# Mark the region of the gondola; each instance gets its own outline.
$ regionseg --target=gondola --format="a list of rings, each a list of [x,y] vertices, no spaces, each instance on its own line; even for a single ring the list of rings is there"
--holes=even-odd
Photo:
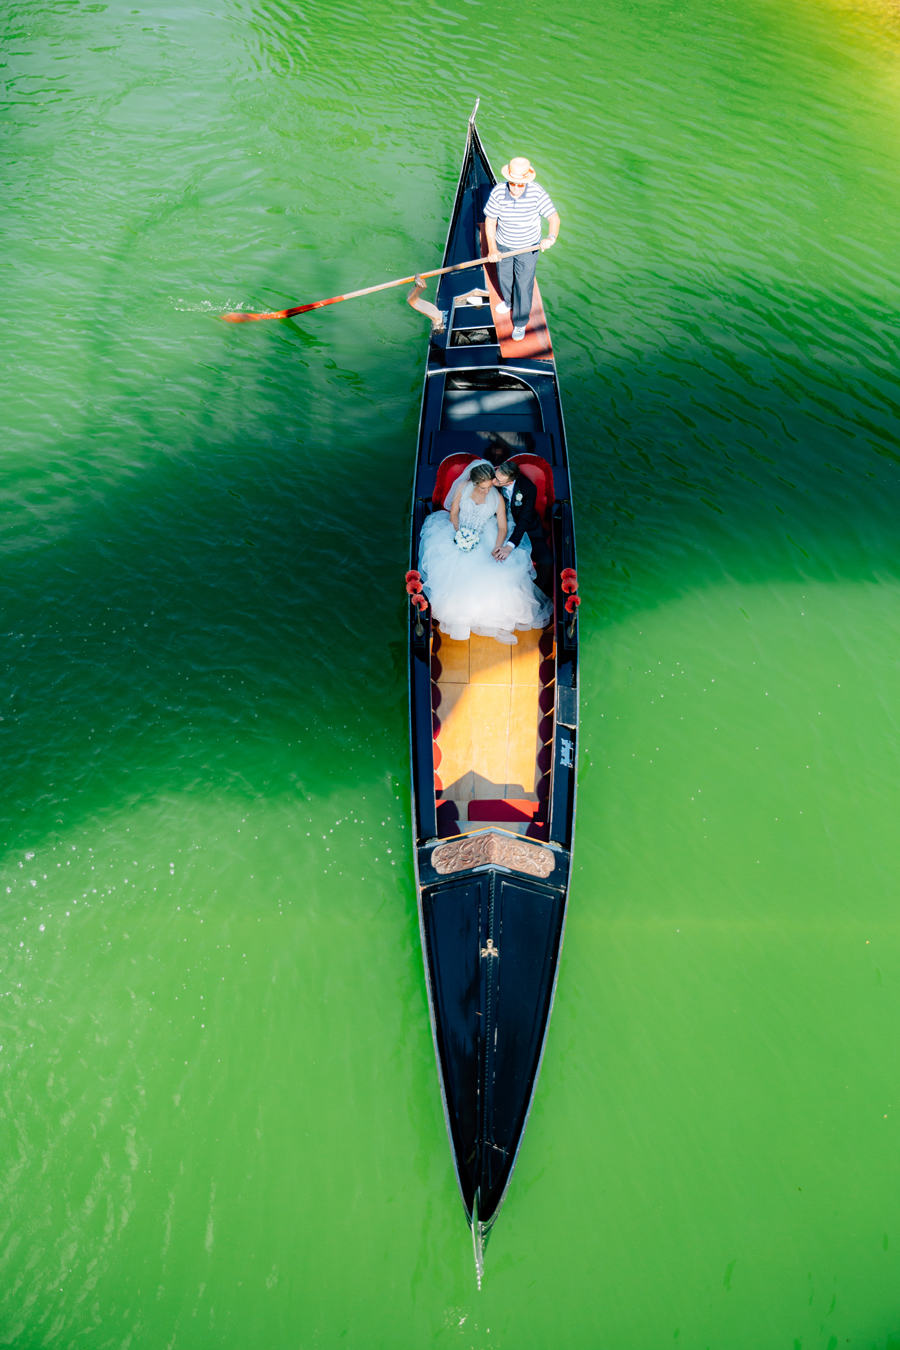
[[[492,265],[442,276],[434,306],[409,298],[433,318],[423,390],[411,517],[409,667],[412,815],[419,918],[430,1014],[443,1105],[459,1187],[473,1237],[479,1286],[486,1242],[508,1188],[534,1098],[555,992],[567,908],[576,802],[578,597],[570,480],[556,366],[538,285],[524,342],[512,343],[510,315],[497,315],[499,294]],[[467,463],[481,457],[516,460],[538,488],[538,506],[554,556],[555,617],[544,632],[519,633],[516,647],[474,635],[464,643],[441,634],[417,585],[419,536],[423,522]],[[483,208],[495,179],[475,126],[477,103],[470,121],[444,256],[444,267],[484,257]]]

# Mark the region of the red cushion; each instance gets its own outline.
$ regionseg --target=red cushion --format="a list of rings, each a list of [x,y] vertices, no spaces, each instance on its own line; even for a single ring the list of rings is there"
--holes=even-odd
[[[519,454],[511,457],[520,467],[520,471],[534,483],[537,489],[536,509],[541,520],[546,526],[548,509],[555,503],[553,472],[549,463],[542,457],[530,454]],[[476,454],[459,452],[446,457],[439,465],[433,495],[434,506],[441,507],[452,483],[466,465],[479,458]]]
[[[468,802],[468,822],[532,821],[544,816],[544,807],[542,803],[523,799],[473,799]]]
[[[478,458],[476,454],[459,452],[451,455],[442,460],[438,467],[435,487],[433,494],[433,502],[436,507],[442,508],[444,499],[449,491],[452,482],[458,477],[465,466]]]
[[[552,469],[549,463],[541,457],[530,454],[519,454],[511,457],[520,467],[520,471],[534,483],[537,489],[536,510],[543,523],[547,524],[547,511],[555,503],[555,495]]]

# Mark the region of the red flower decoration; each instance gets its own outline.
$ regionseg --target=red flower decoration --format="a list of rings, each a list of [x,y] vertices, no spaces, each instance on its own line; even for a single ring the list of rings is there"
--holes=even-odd
[[[573,594],[569,596],[565,603],[565,608],[568,613],[573,614],[581,604],[581,600],[579,596]]]
[[[412,580],[407,581],[406,588],[407,593],[411,596],[420,593],[422,590],[422,584],[420,580],[410,579]]]
[[[413,581],[421,581],[421,574],[416,570],[410,570],[405,575],[405,582],[408,584]]]
[[[570,581],[575,583],[577,589],[577,574],[574,568],[566,568],[561,571],[560,576],[561,581],[565,582]]]
[[[577,580],[573,580],[568,578],[561,581],[561,587],[564,593],[568,595],[575,593],[577,591],[578,585]]]
[[[418,593],[410,595],[411,602],[418,610],[422,611],[428,608],[428,602],[426,598],[423,594]]]

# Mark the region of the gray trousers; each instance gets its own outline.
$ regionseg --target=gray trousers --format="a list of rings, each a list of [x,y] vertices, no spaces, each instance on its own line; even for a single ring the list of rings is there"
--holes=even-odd
[[[520,254],[513,258],[502,259],[496,266],[499,286],[504,301],[511,306],[513,327],[525,327],[531,312],[536,266],[540,250],[536,248],[534,252]],[[501,246],[497,245],[498,251],[502,251]]]

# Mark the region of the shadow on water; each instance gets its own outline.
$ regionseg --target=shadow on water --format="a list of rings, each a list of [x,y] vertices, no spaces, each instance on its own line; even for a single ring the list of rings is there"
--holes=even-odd
[[[227,332],[228,356],[202,371],[202,426],[173,446],[165,380],[158,383],[158,398],[108,405],[105,423],[86,421],[73,440],[93,451],[93,470],[71,483],[75,499],[67,527],[47,542],[24,538],[6,560],[8,656],[3,731],[12,784],[5,819],[7,840],[61,826],[114,802],[137,802],[162,790],[282,795],[344,777],[362,739],[374,738],[395,772],[404,773],[403,605],[401,587],[423,335],[408,337],[402,362],[409,395],[393,391],[403,425],[381,415],[378,391],[397,352],[369,350],[347,370],[326,353],[357,335],[345,326],[326,344],[319,316],[315,335],[294,325]],[[583,585],[583,631],[724,580],[772,584],[800,579],[872,581],[898,575],[894,528],[900,499],[900,440],[890,427],[897,389],[882,312],[868,334],[860,325],[861,302],[845,303],[837,317],[852,337],[852,358],[799,351],[796,333],[779,353],[739,344],[715,293],[707,293],[670,343],[632,353],[592,348],[590,372],[569,333],[565,300],[556,326],[575,476]],[[122,344],[97,329],[90,340],[95,368],[108,367]],[[105,471],[123,423],[136,450]],[[789,307],[814,310],[817,297],[794,291]]]
[[[231,333],[226,344],[193,341],[194,358],[158,381],[158,397],[107,401],[105,423],[86,418],[74,440],[84,447],[67,522],[36,556],[33,538],[7,557],[10,648],[4,733],[16,782],[6,822],[11,843],[23,817],[55,827],[98,805],[168,788],[284,793],[346,767],[343,710],[352,705],[392,762],[403,739],[402,682],[386,655],[402,637],[403,604],[396,578],[405,564],[405,522],[424,334],[372,344],[362,331],[381,322],[374,306],[349,323],[317,315],[314,327]],[[583,630],[730,577],[772,582],[811,576],[865,580],[897,574],[893,541],[900,443],[891,426],[898,398],[891,315],[864,293],[837,290],[707,263],[685,253],[678,267],[636,265],[598,278],[575,255],[566,271],[548,272],[575,476],[585,604]],[[251,9],[260,57],[288,76],[307,68],[306,27],[277,5]],[[334,124],[334,89],[304,79],[315,120],[364,159],[378,138],[360,111],[338,100],[345,122]],[[611,180],[642,234],[644,194],[670,188],[658,159],[624,151]],[[97,328],[85,343],[95,372],[107,373],[137,349]],[[109,263],[104,304],[113,301],[137,243],[126,241]],[[403,370],[409,393],[390,391],[401,424],[381,415],[391,362]],[[258,293],[281,292],[280,257],[259,279]],[[455,161],[456,128],[441,139],[447,177]],[[272,751],[272,742],[303,746],[303,765]],[[184,201],[154,214],[149,226],[171,225]],[[180,401],[195,404],[188,437],[178,423]],[[391,65],[389,45],[369,56]],[[116,443],[123,429],[134,456]],[[391,78],[391,99],[407,97]]]
[[[405,679],[399,653],[405,610],[402,579],[413,436],[368,426],[364,438],[338,416],[317,435],[314,408],[304,427],[294,412],[324,381],[296,379],[303,334],[268,334],[242,356],[254,371],[243,383],[239,402],[266,421],[266,437],[244,437],[234,408],[221,408],[229,374],[205,375],[205,431],[187,444],[166,445],[171,422],[154,414],[145,395],[136,408],[111,407],[105,424],[86,423],[75,438],[95,451],[94,473],[69,470],[68,521],[50,540],[22,535],[5,564],[7,656],[2,703],[7,784],[4,841],[59,829],[108,806],[137,803],[162,792],[230,792],[253,797],[326,791],[329,779],[384,776],[385,767],[404,763]],[[133,450],[106,473],[104,449],[119,453],[108,423],[127,417]],[[322,355],[326,377],[343,381],[348,400],[367,399],[355,380]],[[98,332],[92,342],[96,361],[107,360],[117,341]],[[372,509],[360,519],[355,504],[361,494]],[[278,431],[281,422],[293,423],[293,435]]]
[[[873,581],[897,576],[895,523],[900,494],[900,441],[895,428],[900,399],[893,314],[862,293],[828,297],[829,323],[812,332],[809,316],[825,308],[823,297],[802,286],[753,310],[745,301],[758,289],[753,277],[738,274],[703,292],[695,287],[689,312],[660,317],[650,287],[636,305],[614,309],[617,292],[604,298],[600,344],[577,358],[567,370],[565,350],[578,330],[578,316],[568,304],[561,348],[568,423],[580,499],[578,515],[582,567],[590,559],[593,615],[604,622],[725,580],[769,584],[800,579]],[[645,331],[651,312],[664,333]],[[633,331],[623,332],[623,314]]]

